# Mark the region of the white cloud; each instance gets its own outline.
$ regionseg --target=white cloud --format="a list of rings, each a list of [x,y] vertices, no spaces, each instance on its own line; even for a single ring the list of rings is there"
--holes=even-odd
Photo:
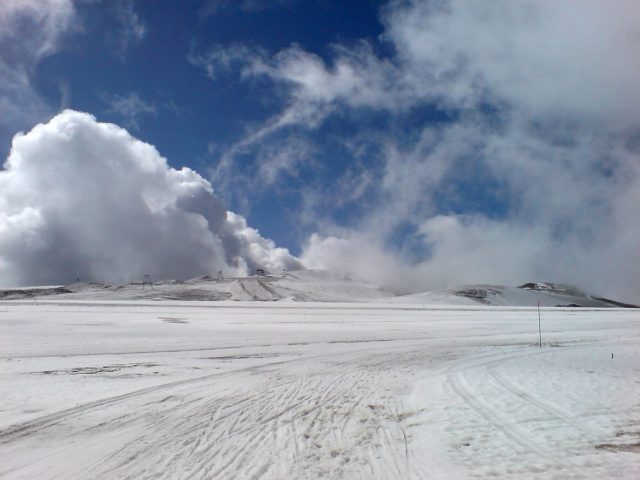
[[[187,58],[190,64],[204,69],[210,79],[214,80],[222,74],[228,74],[233,68],[240,67],[259,58],[260,52],[253,52],[244,46],[240,45],[233,45],[224,47],[221,45],[214,45],[208,49],[206,53],[198,53],[194,51],[190,52]]]
[[[572,1],[536,0],[503,0],[471,3],[459,0],[443,2],[427,1],[393,2],[386,10],[385,20],[387,38],[397,50],[397,60],[405,72],[407,81],[416,93],[431,90],[456,105],[471,105],[497,97],[536,115],[596,117],[611,122],[640,120],[637,110],[631,107],[640,97],[640,61],[633,48],[640,39],[640,5],[632,0],[616,0],[609,2],[590,0],[581,2],[579,9]]]
[[[255,188],[268,187],[272,186],[278,183],[282,177],[293,178],[297,177],[302,166],[313,163],[313,147],[308,143],[298,139],[294,139],[290,141],[286,141],[281,145],[265,149],[260,151],[257,161],[259,166],[254,185]]]
[[[34,60],[38,60],[57,51],[62,38],[70,28],[78,28],[75,9],[71,0],[5,0],[0,5],[0,40],[3,46],[3,57],[29,64]],[[29,31],[29,35],[24,34]]]
[[[116,56],[123,59],[128,48],[142,41],[148,33],[147,27],[134,10],[132,0],[118,0],[113,7],[113,12],[116,23],[118,27],[116,31],[111,33],[108,38],[114,50],[113,51]]]
[[[278,273],[285,269],[292,269],[301,268],[302,264],[290,254],[287,248],[277,247],[272,240],[262,237],[257,230],[248,226],[246,220],[240,215],[228,212],[227,221],[224,225],[224,234],[234,240],[226,242],[226,255],[232,263],[240,268],[244,267],[244,272],[254,272],[257,267],[273,273]]]
[[[378,236],[367,233],[354,231],[344,232],[339,236],[332,235],[324,237],[316,233],[310,236],[301,256],[302,261],[306,267],[316,269],[324,269],[334,272],[349,275],[354,275],[378,285],[384,286],[404,293],[413,291],[418,285],[425,286],[423,282],[415,285],[415,271],[400,258],[381,244]]]
[[[204,17],[215,15],[224,10],[235,9],[245,12],[258,12],[270,9],[277,8],[290,4],[294,0],[209,0],[200,8],[200,15]]]
[[[155,106],[145,101],[135,92],[130,92],[129,94],[121,95],[116,94],[111,96],[105,95],[104,100],[110,106],[104,113],[113,113],[123,118],[125,127],[140,131],[139,119],[145,116],[154,116],[158,113]]]
[[[633,260],[640,249],[640,227],[633,213],[640,195],[640,167],[637,150],[618,137],[576,135],[569,144],[557,145],[532,135],[529,129],[513,124],[508,132],[488,132],[474,123],[468,125],[452,124],[443,135],[435,137],[433,151],[415,144],[406,157],[395,152],[387,155],[387,169],[381,176],[384,187],[377,191],[379,201],[354,228],[340,231],[326,243],[318,236],[306,246],[301,258],[318,268],[325,267],[358,274],[406,291],[448,287],[475,282],[513,284],[534,280],[572,283],[595,292],[637,302],[640,271]],[[437,200],[453,201],[457,195],[467,195],[468,184],[456,185],[465,170],[476,172],[475,188],[486,180],[499,182],[500,193],[509,206],[506,214],[490,219],[490,212],[474,209],[473,197],[463,205],[470,213],[437,212]],[[428,253],[421,262],[410,265],[384,240],[393,236],[403,222],[410,222],[417,230],[417,237]],[[370,265],[383,265],[395,273],[382,276]],[[475,155],[469,155],[475,145]]]
[[[314,158],[315,148],[303,139],[295,138],[260,146],[260,150],[256,154],[255,165],[251,173],[241,172],[239,167],[228,152],[222,157],[215,169],[211,170],[211,179],[226,199],[234,201],[238,208],[250,209],[255,200],[267,192],[285,194],[296,188],[301,181],[300,176],[303,171],[316,167],[317,163]],[[238,154],[239,149],[233,153]]]
[[[97,122],[91,115],[67,110],[50,121],[14,138],[11,153],[0,176],[0,275],[4,284],[58,283],[75,279],[121,281],[136,279],[147,273],[156,278],[188,277],[220,270],[236,273],[245,273],[258,267],[277,270],[299,266],[296,259],[248,226],[242,217],[230,213],[207,181],[189,168],[172,169],[154,147],[138,140],[116,125]]]
[[[392,64],[376,57],[367,43],[362,42],[350,49],[334,46],[335,58],[333,65],[329,66],[317,55],[307,52],[295,45],[278,53],[271,61],[256,62],[247,70],[247,74],[258,75],[267,75],[277,81],[288,83],[292,86],[293,98],[298,101],[321,104],[342,101],[354,106],[390,107],[393,100],[387,95],[379,94],[394,84],[396,69]]]

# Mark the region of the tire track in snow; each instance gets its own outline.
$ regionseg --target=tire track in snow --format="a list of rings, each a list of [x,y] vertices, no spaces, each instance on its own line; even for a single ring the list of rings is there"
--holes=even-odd
[[[458,397],[472,410],[492,426],[525,449],[536,453],[546,458],[553,458],[554,454],[547,449],[533,438],[529,433],[518,427],[516,423],[497,413],[493,407],[484,403],[481,399],[481,395],[469,386],[465,379],[464,372],[478,368],[483,369],[497,362],[503,362],[511,359],[543,354],[544,352],[505,353],[499,352],[491,352],[474,356],[456,364],[446,373],[447,382]]]
[[[448,374],[447,379],[449,384],[457,395],[473,410],[486,420],[490,424],[514,441],[526,449],[533,451],[547,458],[553,456],[551,452],[548,451],[527,433],[518,427],[513,421],[508,418],[496,413],[494,408],[485,404],[480,398],[481,396],[468,385],[462,371],[457,371]]]
[[[595,430],[586,425],[568,411],[537,396],[511,380],[498,368],[510,361],[538,355],[547,355],[558,350],[548,348],[543,350],[509,354],[499,353],[482,354],[468,359],[450,368],[446,376],[448,384],[469,408],[491,425],[504,433],[508,438],[522,446],[565,468],[583,468],[581,456],[589,453],[591,444],[596,443],[606,432]],[[550,430],[546,428],[538,434],[528,431],[524,426],[527,421],[522,416],[522,406],[527,406],[545,414],[561,424],[553,427],[556,432],[566,435],[560,425],[567,425],[581,435],[576,437],[576,457],[566,457],[566,445],[556,450],[551,445],[547,446]],[[596,345],[589,343],[570,346],[568,350],[578,350],[594,348],[604,348],[616,345],[636,345],[639,339],[633,338],[600,342]],[[504,392],[519,403],[520,407],[512,402],[505,405],[507,409],[500,413],[494,406],[485,402],[494,395],[496,399],[504,398],[504,394],[498,392]],[[599,464],[615,465],[615,458],[605,457],[598,460]],[[468,384],[467,379],[472,371],[478,386],[473,387]],[[585,437],[591,440],[585,450]],[[595,412],[591,411],[588,418],[592,417]],[[471,456],[471,465],[475,463]],[[521,423],[517,424],[520,416]]]
[[[582,432],[590,435],[597,438],[601,434],[593,430],[580,422],[568,412],[557,406],[553,405],[548,402],[538,398],[525,390],[524,388],[508,379],[505,375],[497,371],[499,363],[490,365],[487,369],[488,373],[495,381],[512,394],[543,411],[549,415],[558,419]]]

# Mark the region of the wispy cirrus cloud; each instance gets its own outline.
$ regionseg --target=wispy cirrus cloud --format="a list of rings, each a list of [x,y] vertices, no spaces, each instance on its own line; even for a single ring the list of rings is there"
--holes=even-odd
[[[82,29],[72,0],[8,0],[0,3],[0,111],[0,142],[5,145],[14,133],[29,126],[51,114],[54,110],[47,100],[38,93],[33,84],[33,76],[39,62],[45,58],[58,52],[67,36]]]
[[[225,10],[238,10],[246,13],[257,12],[275,8],[280,8],[289,5],[296,0],[208,0],[200,9],[200,15],[203,17],[213,16]]]
[[[7,146],[12,135],[52,116],[62,107],[66,107],[73,93],[64,79],[60,79],[60,101],[53,100],[42,95],[35,86],[38,65],[45,59],[62,51],[67,40],[74,35],[86,34],[86,28],[78,10],[78,3],[73,0],[7,0],[0,3],[0,109],[3,113],[0,117],[0,142]],[[123,0],[105,3],[104,18],[110,17],[114,25],[105,34],[107,43],[116,57],[123,58],[128,48],[139,42],[146,36],[147,27],[136,13],[132,1]]]
[[[123,95],[113,94],[115,95],[103,95],[103,101],[109,106],[105,113],[114,114],[122,118],[125,126],[138,131],[140,130],[140,120],[147,116],[153,116],[157,115],[157,109],[155,105],[145,101],[135,92],[131,92]]]
[[[107,32],[107,41],[111,48],[111,51],[115,57],[124,60],[128,49],[142,41],[146,36],[148,32],[148,28],[146,24],[139,16],[135,10],[133,0],[116,0],[105,4],[111,8],[106,11],[111,14],[114,27],[113,31]]]

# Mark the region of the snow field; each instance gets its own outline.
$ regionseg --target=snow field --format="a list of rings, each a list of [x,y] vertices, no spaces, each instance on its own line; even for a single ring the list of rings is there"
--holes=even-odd
[[[0,478],[225,478],[230,479],[357,478],[637,478],[640,474],[640,334],[638,313],[632,310],[542,310],[543,348],[537,348],[537,314],[535,309],[490,307],[422,308],[415,305],[188,302],[5,302],[0,304],[0,388],[4,395],[0,415]]]

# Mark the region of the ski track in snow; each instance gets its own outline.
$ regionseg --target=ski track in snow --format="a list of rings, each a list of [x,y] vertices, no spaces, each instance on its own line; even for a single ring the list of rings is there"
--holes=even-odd
[[[310,308],[255,305],[233,310],[154,305],[132,310],[131,305],[14,304],[6,304],[0,318],[3,338],[1,388],[11,394],[0,411],[0,478],[84,479],[91,478],[146,479],[294,479],[555,478],[639,478],[640,454],[633,450],[640,439],[639,336],[637,312],[546,313],[545,347],[536,347],[527,312],[506,309],[424,310],[369,306],[341,308],[335,304]],[[130,365],[134,374],[108,369],[89,375],[77,374],[79,365]],[[13,401],[40,379],[42,393],[32,400]],[[79,337],[69,337],[80,325],[87,325]],[[165,323],[167,317],[181,319],[181,323]],[[48,350],[38,354],[38,341]]]

